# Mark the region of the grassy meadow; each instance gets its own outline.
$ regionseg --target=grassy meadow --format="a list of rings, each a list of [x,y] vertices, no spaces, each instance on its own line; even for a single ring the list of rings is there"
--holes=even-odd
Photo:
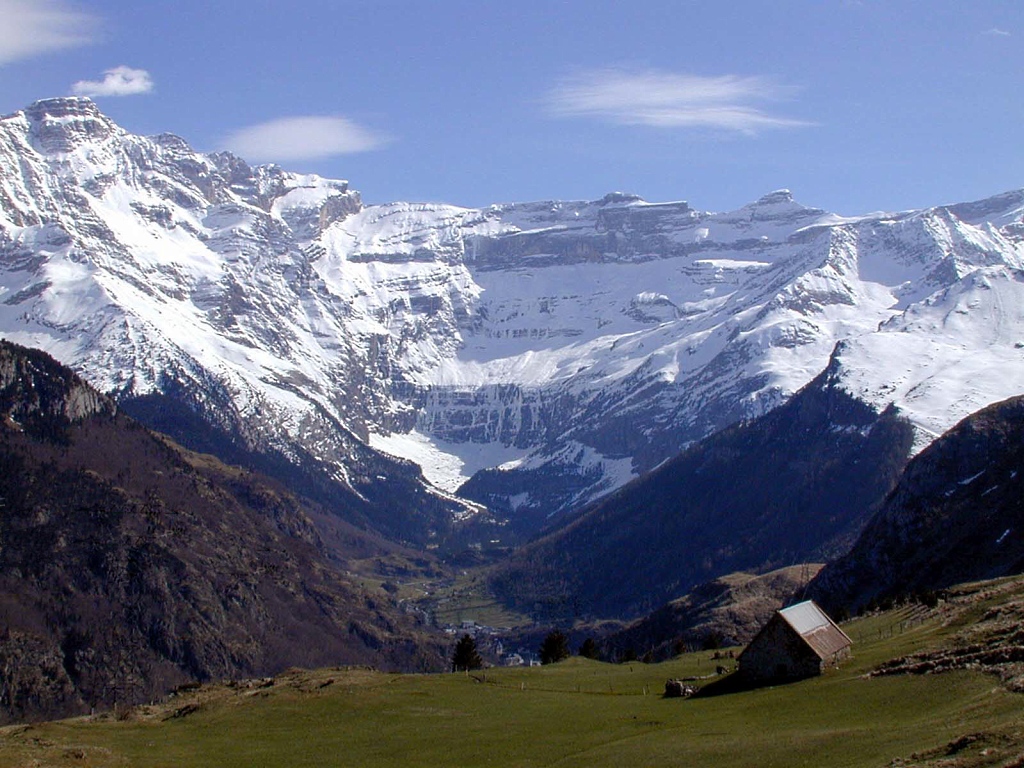
[[[1024,765],[1024,706],[1024,696],[1007,691],[994,676],[975,672],[867,678],[865,673],[883,660],[945,642],[956,628],[937,615],[920,622],[906,609],[848,623],[844,628],[855,640],[855,657],[847,665],[820,678],[772,688],[688,699],[662,698],[666,678],[709,676],[719,662],[707,652],[685,655],[666,663],[613,665],[576,658],[549,667],[482,670],[471,674],[399,675],[360,669],[293,670],[270,681],[212,685],[180,694],[163,703],[68,721],[0,729],[0,766],[717,766],[781,766]]]

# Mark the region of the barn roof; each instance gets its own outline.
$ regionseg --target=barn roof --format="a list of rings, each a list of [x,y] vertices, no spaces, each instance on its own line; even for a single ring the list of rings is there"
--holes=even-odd
[[[813,601],[808,600],[786,608],[777,613],[796,631],[820,658],[827,659],[853,643],[850,639]]]

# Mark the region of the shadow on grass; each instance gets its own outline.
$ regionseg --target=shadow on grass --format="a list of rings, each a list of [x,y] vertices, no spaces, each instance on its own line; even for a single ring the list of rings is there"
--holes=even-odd
[[[753,690],[764,686],[764,684],[752,680],[736,672],[733,672],[702,687],[691,698],[704,698],[737,693]]]

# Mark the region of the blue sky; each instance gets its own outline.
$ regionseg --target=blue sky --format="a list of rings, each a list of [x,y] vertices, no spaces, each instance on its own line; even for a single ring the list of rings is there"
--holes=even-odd
[[[847,215],[981,198],[1024,185],[1024,6],[1019,0],[750,2],[519,0],[335,0],[219,2],[215,0],[0,0],[0,113],[11,113],[42,97],[90,93],[107,114],[136,134],[177,133],[201,151],[231,148],[250,161],[276,161],[290,169],[349,179],[367,201],[428,200],[475,206],[516,200],[597,198],[612,190],[635,192],[652,201],[685,200],[704,210],[732,210],[776,188],[791,188],[799,201]]]

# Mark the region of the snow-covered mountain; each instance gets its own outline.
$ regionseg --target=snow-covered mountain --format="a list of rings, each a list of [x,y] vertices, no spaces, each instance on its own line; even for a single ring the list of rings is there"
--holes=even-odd
[[[329,291],[304,250],[313,236],[362,206],[346,183],[287,173],[273,167],[253,169],[231,155],[200,155],[174,136],[135,137],[114,124],[88,99],[63,98],[39,102],[0,121],[0,333],[11,340],[46,350],[126,405],[160,393],[163,411],[171,400],[194,412],[245,451],[296,464],[316,464],[350,495],[339,504],[349,515],[399,537],[424,540],[455,518],[478,510],[424,483],[414,464],[383,456],[366,445],[371,413],[375,424],[386,419],[392,401],[373,370],[379,360],[348,327],[355,320],[345,300]],[[407,515],[405,504],[416,506],[418,515]],[[320,497],[340,495],[328,487]]]
[[[1024,389],[1024,191],[928,210],[845,218],[800,205],[783,190],[733,212],[708,214],[681,202],[654,204],[617,192],[595,201],[519,203],[476,209],[434,204],[364,205],[346,183],[248,165],[227,153],[200,155],[178,137],[135,137],[112,123],[87,99],[46,100],[0,120],[0,335],[44,349],[124,401],[157,392],[172,395],[254,449],[268,447],[297,461],[312,459],[361,492],[391,473],[367,473],[374,449],[419,463],[434,499],[471,498],[514,520],[535,522],[604,494],[729,423],[772,410],[833,362],[842,387],[879,410],[894,402],[918,425],[920,447],[969,412]],[[452,501],[451,514],[467,516],[479,507]]]

